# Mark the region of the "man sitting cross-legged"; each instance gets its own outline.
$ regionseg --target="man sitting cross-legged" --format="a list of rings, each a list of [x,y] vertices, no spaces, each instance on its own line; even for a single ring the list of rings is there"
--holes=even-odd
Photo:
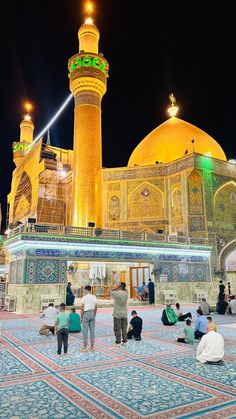
[[[224,341],[222,336],[217,331],[216,325],[212,322],[208,322],[208,333],[204,335],[201,339],[200,343],[198,345],[196,355],[196,359],[202,363],[215,364],[219,364],[219,365],[223,364],[222,360],[224,356]]]
[[[184,314],[181,309],[179,303],[176,303],[176,312],[178,319],[178,321],[183,321],[187,319],[188,318],[192,319],[192,315],[191,312],[188,312]]]

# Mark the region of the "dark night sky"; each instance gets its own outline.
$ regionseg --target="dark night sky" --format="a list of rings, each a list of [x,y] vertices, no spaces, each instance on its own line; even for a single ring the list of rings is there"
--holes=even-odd
[[[100,48],[110,63],[110,77],[108,81],[108,90],[103,100],[103,167],[125,166],[133,149],[148,133],[167,118],[168,95],[173,91],[181,110],[179,117],[203,129],[220,143],[229,158],[236,158],[235,133],[235,47],[236,42],[233,2],[211,1],[187,1],[145,2],[130,0],[96,0],[96,14],[95,21],[101,33]],[[11,0],[6,3],[6,12],[2,12],[1,31],[1,113],[0,135],[1,141],[0,166],[0,195],[4,216],[6,209],[6,197],[10,190],[11,174],[13,167],[11,146],[19,137],[19,123],[23,114],[21,105],[25,97],[34,103],[33,119],[38,133],[60,106],[69,93],[69,84],[67,74],[67,60],[78,51],[77,31],[83,20],[82,1],[76,0],[27,0],[21,1]],[[73,135],[73,105],[71,104],[50,131],[53,145],[72,149]]]

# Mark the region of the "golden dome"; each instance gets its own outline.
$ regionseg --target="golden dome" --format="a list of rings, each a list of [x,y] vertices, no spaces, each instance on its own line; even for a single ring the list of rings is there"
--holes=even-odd
[[[210,136],[202,130],[187,122],[175,117],[172,117],[156,128],[142,140],[134,150],[131,155],[128,164],[128,168],[136,165],[140,166],[153,165],[157,162],[162,163],[167,163],[183,157],[194,152],[222,160],[227,160],[224,152],[218,143]]]

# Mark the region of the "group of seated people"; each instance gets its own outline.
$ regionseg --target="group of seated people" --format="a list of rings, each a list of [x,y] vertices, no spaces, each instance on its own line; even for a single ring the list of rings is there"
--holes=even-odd
[[[181,309],[179,303],[176,303],[176,310],[174,311],[170,304],[167,304],[165,309],[163,310],[161,319],[163,324],[166,325],[170,326],[173,325],[179,321],[183,321],[187,319],[187,318],[192,319],[192,316],[190,312],[184,314]]]
[[[224,354],[224,338],[218,333],[216,324],[212,322],[212,317],[208,316],[210,313],[210,307],[204,298],[202,303],[197,310],[197,318],[195,322],[195,327],[192,326],[192,316],[190,312],[183,314],[180,308],[180,304],[176,302],[176,311],[171,306],[171,304],[167,304],[166,308],[163,311],[161,319],[164,325],[170,326],[175,324],[179,321],[184,321],[186,318],[186,324],[183,330],[183,335],[177,339],[177,342],[188,344],[194,344],[196,340],[200,340],[197,349],[196,358],[200,363],[217,364],[221,365]]]
[[[218,314],[224,314],[226,313],[231,315],[232,314],[236,314],[236,302],[235,295],[231,295],[227,296],[223,296],[225,297],[217,302],[216,310]]]
[[[40,334],[48,336],[51,332],[54,336],[55,330],[55,323],[58,313],[59,315],[59,310],[55,308],[53,303],[49,303],[49,305],[43,312],[40,317],[40,318],[44,319],[43,325],[42,326],[39,331]],[[80,316],[76,311],[74,307],[73,306],[70,310],[69,319],[70,319],[69,324],[69,333],[77,333],[81,332],[81,325]]]

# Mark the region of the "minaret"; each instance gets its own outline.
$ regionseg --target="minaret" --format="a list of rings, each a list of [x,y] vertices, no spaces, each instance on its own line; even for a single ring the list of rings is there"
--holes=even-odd
[[[20,124],[20,141],[16,142],[13,143],[13,159],[16,166],[18,166],[22,161],[29,147],[29,145],[33,140],[34,124],[31,118],[30,112],[32,108],[32,106],[30,103],[26,103],[24,107],[25,107],[27,113],[26,114]]]
[[[70,89],[73,94],[75,99],[74,112],[74,143],[73,148],[74,152],[73,173],[72,219],[70,223],[74,226],[87,227],[88,222],[94,222],[97,227],[102,227],[102,209],[101,204],[102,200],[101,187],[102,151],[101,124],[101,104],[102,98],[106,91],[106,80],[108,76],[108,63],[101,53],[98,53],[98,46],[100,34],[91,17],[88,16],[84,24],[80,27],[78,32],[79,44],[79,53],[70,58],[68,64],[70,83]],[[88,4],[88,15],[92,12],[92,5]]]

